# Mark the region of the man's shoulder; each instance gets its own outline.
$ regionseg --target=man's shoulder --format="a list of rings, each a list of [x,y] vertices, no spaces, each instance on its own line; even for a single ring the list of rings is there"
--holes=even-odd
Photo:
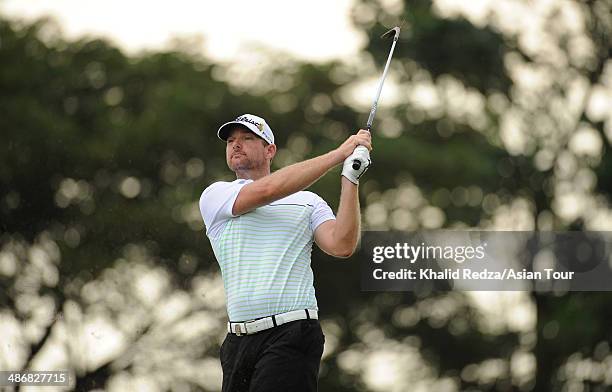
[[[202,197],[207,194],[213,191],[218,190],[228,189],[234,186],[239,185],[250,182],[252,180],[238,179],[237,180],[231,181],[217,181],[211,184],[204,189],[202,193]]]

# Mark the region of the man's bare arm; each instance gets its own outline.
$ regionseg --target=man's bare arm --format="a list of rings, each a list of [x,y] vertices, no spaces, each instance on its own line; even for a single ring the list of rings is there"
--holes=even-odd
[[[315,232],[315,240],[317,244],[324,252],[333,256],[345,258],[350,256],[354,253],[359,238],[360,228],[360,211],[358,193],[358,186],[343,177],[342,178],[342,187],[339,206],[336,219],[327,221],[318,226]]]
[[[357,145],[363,145],[371,150],[371,140],[369,132],[361,130],[355,135],[350,136],[343,144],[336,149],[320,156],[288,166],[244,186],[233,204],[232,214],[237,215],[243,214],[260,206],[265,205],[307,188],[319,179],[330,169],[344,161],[353,151]]]

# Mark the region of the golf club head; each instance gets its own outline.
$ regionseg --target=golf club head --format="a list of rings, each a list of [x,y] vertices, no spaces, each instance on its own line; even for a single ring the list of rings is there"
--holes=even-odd
[[[400,31],[400,27],[398,26],[397,26],[393,28],[384,33],[381,37],[382,38],[387,38],[393,36],[393,39],[396,40],[399,38]]]

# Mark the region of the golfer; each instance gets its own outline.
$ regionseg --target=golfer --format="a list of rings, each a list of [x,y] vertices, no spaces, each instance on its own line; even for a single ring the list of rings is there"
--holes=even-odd
[[[226,162],[238,179],[232,182],[216,181],[203,191],[199,203],[207,234],[221,270],[227,299],[228,333],[221,347],[220,356],[223,373],[222,391],[226,392],[249,391],[273,392],[278,391],[316,391],[320,360],[323,352],[324,336],[318,320],[318,309],[311,266],[311,255],[313,240],[324,252],[337,257],[348,257],[355,251],[360,231],[360,212],[358,198],[358,181],[370,163],[371,137],[368,131],[362,130],[351,136],[337,148],[323,155],[270,172],[271,162],[277,150],[272,130],[263,118],[248,113],[219,127],[218,137],[226,142]],[[343,162],[339,208],[336,217],[325,201],[314,193],[304,190],[324,175],[327,171]],[[352,169],[354,159],[362,163],[358,170]],[[359,144],[368,148],[354,151]]]

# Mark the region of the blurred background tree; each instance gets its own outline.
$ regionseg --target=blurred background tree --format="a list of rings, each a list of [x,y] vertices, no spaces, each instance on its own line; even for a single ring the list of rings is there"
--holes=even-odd
[[[359,100],[359,93],[378,78],[389,44],[376,38],[389,27],[405,21],[386,89],[391,91],[376,117],[374,164],[361,188],[364,228],[407,230],[476,227],[493,230],[611,230],[612,118],[611,5],[610,1],[494,2],[484,13],[469,12],[469,3],[418,1],[356,1],[353,14],[354,24],[372,38],[353,61],[310,64],[261,48],[264,61],[256,70],[215,63],[189,49],[189,42],[178,42],[175,50],[129,56],[103,39],[66,40],[52,19],[31,23],[0,19],[0,307],[0,369],[74,369],[76,390],[219,390],[218,348],[224,336],[225,298],[218,268],[203,229],[197,203],[201,191],[214,180],[231,179],[215,130],[218,125],[244,112],[262,114],[275,130],[280,148],[273,165],[277,168],[330,150],[365,123],[370,102]],[[320,384],[321,391],[488,390],[606,390],[612,382],[610,294],[605,293],[573,293],[558,297],[520,292],[370,293],[360,292],[358,256],[339,263],[315,249],[313,266],[326,341]],[[333,171],[312,187],[336,208],[339,189],[339,170]]]

